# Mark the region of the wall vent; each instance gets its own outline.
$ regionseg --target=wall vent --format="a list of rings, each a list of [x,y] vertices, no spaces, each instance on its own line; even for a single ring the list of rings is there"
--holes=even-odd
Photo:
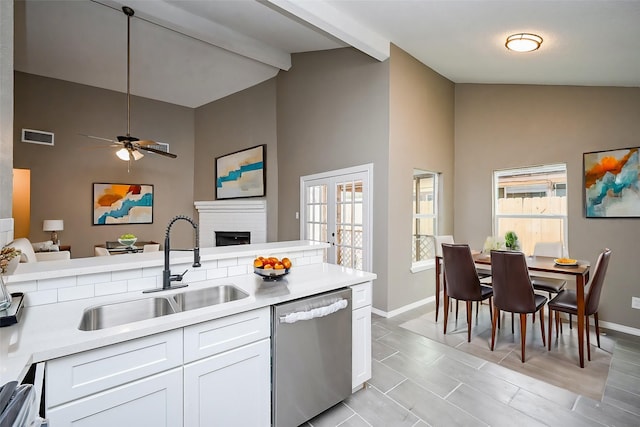
[[[26,129],[22,129],[22,142],[38,144],[52,146],[54,145],[54,133],[36,130]]]
[[[155,144],[153,145],[145,145],[148,147],[159,150],[165,152],[169,152],[169,144],[167,143],[159,142],[155,142]]]

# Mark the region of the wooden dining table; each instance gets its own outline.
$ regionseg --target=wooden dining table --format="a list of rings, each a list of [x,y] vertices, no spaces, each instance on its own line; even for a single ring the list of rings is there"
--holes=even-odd
[[[528,269],[531,272],[560,274],[575,277],[576,283],[577,307],[578,342],[580,367],[584,369],[584,358],[585,306],[584,289],[589,280],[590,262],[579,259],[576,266],[563,266],[556,264],[553,257],[535,256],[526,257]],[[435,268],[436,272],[436,280],[435,284],[436,298],[436,321],[439,308],[440,278],[442,261],[442,257],[436,256]],[[476,265],[486,267],[491,265],[491,259],[490,254],[480,253],[472,251],[473,258]],[[447,298],[446,289],[446,277],[443,277],[444,297]]]

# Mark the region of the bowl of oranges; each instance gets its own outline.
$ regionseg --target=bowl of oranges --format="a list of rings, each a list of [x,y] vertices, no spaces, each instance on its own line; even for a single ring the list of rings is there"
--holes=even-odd
[[[276,257],[258,257],[253,260],[254,272],[265,280],[279,280],[289,273],[292,264],[289,258],[283,257],[285,258],[280,259]]]

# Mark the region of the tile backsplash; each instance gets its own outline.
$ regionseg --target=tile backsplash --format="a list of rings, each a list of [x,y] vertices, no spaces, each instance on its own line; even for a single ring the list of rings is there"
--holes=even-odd
[[[156,266],[109,272],[104,272],[19,282],[7,285],[9,292],[24,292],[26,296],[26,306],[33,306],[94,297],[117,294],[124,294],[162,286],[162,266]],[[252,262],[254,257],[244,256],[217,260],[206,260],[202,262],[202,267],[195,269],[188,263],[171,265],[172,271],[180,271],[189,270],[185,276],[185,281],[192,283],[208,280],[249,274],[253,272]],[[324,263],[324,249],[319,249],[292,251],[286,254],[280,253],[279,257],[290,257],[294,266],[317,264]]]

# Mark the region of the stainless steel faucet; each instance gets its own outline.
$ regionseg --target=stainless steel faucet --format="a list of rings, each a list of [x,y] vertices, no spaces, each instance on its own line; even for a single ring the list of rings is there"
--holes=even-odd
[[[170,269],[170,234],[171,228],[176,221],[180,220],[184,220],[190,223],[193,227],[195,231],[195,244],[193,249],[176,249],[180,251],[193,251],[194,254],[193,267],[200,267],[199,240],[198,225],[190,218],[186,216],[180,215],[173,218],[168,225],[166,231],[164,246],[164,259],[163,280],[163,284],[162,288],[156,288],[143,291],[145,293],[161,291],[180,288],[188,286],[187,284],[172,284],[173,281],[181,282],[188,270],[186,270],[181,274],[172,275]]]

